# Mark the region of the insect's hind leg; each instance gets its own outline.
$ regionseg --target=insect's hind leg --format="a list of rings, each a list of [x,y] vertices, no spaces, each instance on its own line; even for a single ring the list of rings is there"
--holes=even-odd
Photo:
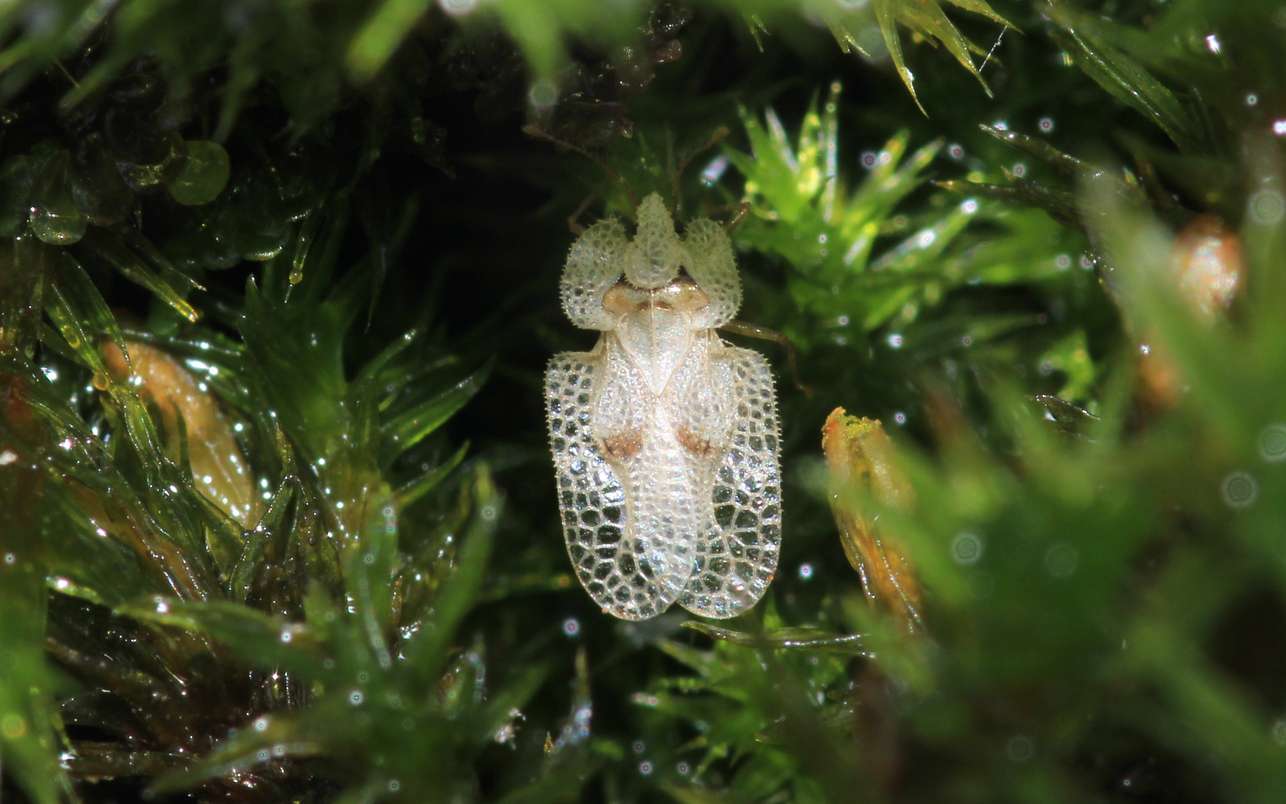
[[[773,342],[783,347],[786,351],[788,368],[795,386],[808,397],[813,396],[813,389],[802,382],[798,368],[797,350],[794,344],[785,334],[767,327],[738,320],[733,320],[718,328],[729,333]]]

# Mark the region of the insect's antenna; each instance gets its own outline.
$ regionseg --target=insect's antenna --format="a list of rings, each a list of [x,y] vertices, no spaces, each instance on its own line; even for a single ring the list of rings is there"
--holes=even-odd
[[[666,138],[666,166],[671,179],[675,216],[678,217],[682,209],[681,186],[680,178],[681,172],[675,165],[674,133],[672,127],[666,126],[665,130]]]
[[[622,175],[601,158],[582,147],[557,137],[534,123],[529,123],[522,128],[523,132],[530,137],[550,143],[559,148],[577,153],[600,168],[609,178],[620,184],[634,208],[638,207],[639,201]]]
[[[722,142],[730,133],[730,129],[726,126],[718,126],[704,142],[685,155],[676,167],[673,166],[671,153],[671,172],[675,201],[676,213],[681,205],[680,193],[681,178],[691,164],[698,156]]]

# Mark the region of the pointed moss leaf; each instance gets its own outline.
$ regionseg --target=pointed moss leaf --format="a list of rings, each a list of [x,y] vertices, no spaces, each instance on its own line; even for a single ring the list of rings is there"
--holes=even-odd
[[[69,786],[58,761],[59,746],[56,734],[56,708],[52,697],[57,676],[44,659],[45,618],[44,555],[46,548],[38,533],[40,470],[26,460],[17,460],[0,467],[0,531],[6,558],[0,562],[0,608],[11,614],[0,619],[0,750],[6,761],[5,769],[36,802],[54,804],[69,794]],[[19,402],[6,402],[4,424],[28,429],[31,419],[18,410]]]
[[[339,310],[330,304],[319,304],[315,309],[303,310],[270,302],[252,281],[247,283],[245,310],[239,326],[246,343],[248,362],[257,388],[277,415],[279,423],[297,443],[305,448],[310,463],[339,449],[346,424],[343,409],[335,403],[347,397],[342,365],[342,321]]]
[[[422,498],[439,485],[462,463],[469,450],[469,443],[465,442],[446,460],[410,480],[396,490],[396,503],[399,510],[403,510]]]
[[[269,749],[275,748],[278,757],[287,756],[305,758],[320,755],[324,750],[323,736],[326,732],[317,728],[322,725],[314,710],[293,715],[285,714],[262,715],[244,724],[206,756],[199,758],[189,766],[172,770],[159,776],[148,788],[148,793],[155,796],[176,793],[195,787],[204,781],[232,776],[264,763],[271,754]]]
[[[345,579],[366,644],[379,666],[386,670],[392,666],[392,658],[385,635],[393,622],[392,596],[394,579],[401,557],[398,551],[398,513],[387,485],[382,484],[365,499],[367,514],[356,549],[351,551]]]
[[[395,454],[406,451],[436,430],[467,403],[485,383],[494,364],[494,360],[490,360],[472,374],[431,398],[417,404],[393,417],[381,427],[387,450]]]
[[[715,639],[739,645],[773,649],[810,651],[869,656],[871,651],[865,646],[862,635],[840,635],[827,633],[819,629],[808,627],[780,628],[757,634],[742,632],[700,621],[686,621],[682,626]]]
[[[1050,4],[1049,13],[1058,26],[1055,30],[1057,38],[1072,55],[1077,65],[1104,89],[1123,103],[1135,109],[1161,128],[1183,150],[1200,150],[1199,126],[1193,121],[1177,97],[1143,66],[1096,34],[1081,15],[1062,4]]]
[[[210,637],[252,666],[270,669],[278,666],[308,676],[317,670],[317,642],[307,626],[290,622],[232,601],[216,600],[192,602],[170,597],[156,596],[125,604],[117,608],[118,613],[146,623],[173,627]]]
[[[473,515],[461,545],[454,570],[442,587],[434,603],[435,613],[413,637],[403,642],[402,649],[411,672],[423,683],[433,683],[446,661],[446,651],[459,624],[481,591],[483,574],[491,553],[495,530],[503,513],[503,501],[493,485],[489,471],[481,466],[472,484]]]
[[[166,180],[166,188],[172,198],[179,203],[188,206],[198,206],[211,202],[222,192],[228,181],[230,173],[230,161],[226,150],[216,142],[205,140],[190,140],[185,143],[183,159],[177,172]]]
[[[382,0],[375,8],[373,13],[353,38],[347,53],[347,62],[350,72],[359,80],[367,80],[380,70],[423,15],[431,7],[431,0]]]
[[[480,746],[495,741],[495,735],[507,723],[513,720],[513,712],[518,711],[529,704],[531,698],[548,678],[552,669],[548,663],[533,663],[519,669],[507,679],[503,687],[493,694],[487,704],[477,715],[473,729],[473,741]]]
[[[872,0],[877,22],[896,71],[913,100],[922,113],[927,115],[915,89],[914,76],[906,64],[897,27],[897,11],[900,0]]]
[[[77,261],[64,251],[53,256],[52,281],[46,303],[46,310],[68,346],[95,375],[104,379],[109,376],[98,347],[101,338],[107,337],[123,352],[127,351],[124,338],[113,315],[92,281]]]
[[[1017,30],[1017,26],[1002,16],[985,0],[946,0],[950,5],[985,17],[1001,25]]]
[[[254,528],[243,535],[240,554],[228,575],[228,589],[233,600],[245,603],[250,594],[254,581],[262,570],[267,546],[275,538],[280,538],[286,525],[286,514],[295,496],[299,483],[293,476],[285,478],[277,489],[262,516]]]
[[[979,128],[985,133],[1007,144],[1032,155],[1058,170],[1062,174],[1069,177],[1076,177],[1095,168],[1091,165],[1056,148],[1046,141],[1009,129],[1002,130],[986,124],[980,124]]]
[[[200,314],[192,304],[150,264],[126,243],[125,239],[119,235],[101,230],[95,230],[85,240],[83,253],[99,258],[111,265],[126,278],[150,291],[188,321],[195,322],[200,319]]]
[[[992,97],[992,93],[981,73],[975,65],[971,56],[971,50],[976,49],[960,32],[935,1],[921,4],[907,3],[903,5],[903,14],[916,30],[929,34],[941,42],[963,67],[975,77],[988,97]]]

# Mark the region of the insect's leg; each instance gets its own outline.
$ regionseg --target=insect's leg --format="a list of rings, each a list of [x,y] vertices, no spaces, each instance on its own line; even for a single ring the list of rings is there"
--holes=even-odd
[[[724,226],[725,232],[731,234],[745,219],[750,209],[750,203],[744,200],[737,205],[736,210],[733,216]]]
[[[774,342],[785,348],[787,355],[787,365],[796,387],[807,396],[812,396],[813,392],[812,388],[801,381],[798,368],[797,350],[792,341],[784,334],[770,328],[737,320],[721,325],[721,329],[732,334]]]
[[[638,201],[628,184],[619,172],[614,169],[605,161],[584,148],[566,140],[564,140],[549,132],[536,123],[529,123],[523,127],[522,131],[530,137],[550,143],[564,150],[569,150],[582,156],[596,165],[612,180],[617,182],[624,190],[631,203],[632,207],[638,207]]]
[[[727,126],[719,126],[700,144],[681,156],[677,164],[674,163],[674,151],[673,132],[667,128],[667,160],[672,186],[672,196],[674,200],[676,216],[680,213],[682,207],[681,180],[687,169],[698,156],[722,142],[731,133]]]
[[[585,197],[585,198],[567,218],[567,225],[572,234],[578,237],[586,230],[579,220],[581,216],[592,202],[595,196],[591,193]]]

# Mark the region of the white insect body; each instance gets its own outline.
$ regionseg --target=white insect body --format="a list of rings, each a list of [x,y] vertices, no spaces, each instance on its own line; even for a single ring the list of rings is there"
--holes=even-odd
[[[727,234],[708,218],[689,222],[681,238],[661,198],[653,193],[639,205],[637,231],[631,240],[619,220],[603,220],[586,229],[572,246],[561,280],[562,307],[575,326],[603,333],[591,351],[559,353],[549,362],[545,388],[549,429],[566,547],[579,580],[605,612],[632,621],[659,615],[676,601],[695,615],[730,618],[753,606],[771,582],[777,565],[781,533],[781,491],[775,394],[769,365],[760,353],[726,344],[714,330],[732,320],[741,302],[740,282]]]

